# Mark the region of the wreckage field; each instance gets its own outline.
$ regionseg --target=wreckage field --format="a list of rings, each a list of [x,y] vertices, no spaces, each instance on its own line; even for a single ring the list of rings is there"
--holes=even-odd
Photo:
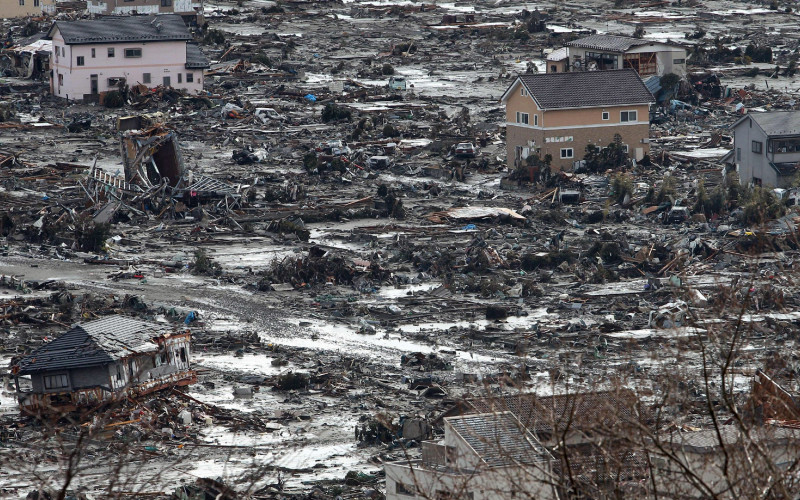
[[[58,37],[42,38],[53,26],[84,18],[85,2],[59,3],[53,16],[1,21],[10,41],[0,54],[0,436],[0,498],[396,498],[406,487],[384,467],[393,461],[451,466],[446,449],[434,460],[428,440],[444,438],[463,414],[481,413],[479,400],[529,394],[541,401],[573,394],[605,394],[618,408],[635,398],[637,424],[650,433],[626,459],[624,479],[605,477],[595,452],[586,462],[563,464],[569,439],[533,432],[545,455],[562,465],[549,469],[561,498],[603,498],[609,483],[632,498],[635,487],[658,489],[640,458],[657,436],[688,435],[742,422],[793,426],[800,420],[794,401],[800,316],[794,261],[798,258],[797,159],[780,163],[774,157],[800,151],[800,139],[769,133],[766,115],[798,110],[796,15],[786,1],[765,6],[733,1],[680,2],[564,2],[207,2],[185,37],[207,62],[191,80],[102,78],[120,86],[75,101],[52,95],[48,68]],[[578,147],[585,125],[512,144],[522,133],[546,133],[536,111],[513,111],[514,96],[557,101],[566,109],[587,96],[537,89],[537,77],[605,72],[616,57],[627,64],[607,78],[630,79],[649,102],[621,101],[631,109],[598,112],[598,120],[644,129],[644,138],[625,142],[619,133],[596,147]],[[570,42],[601,34],[625,35],[631,48],[653,43],[680,47],[685,74],[644,76],[656,55],[596,54],[564,63]],[[770,170],[781,186],[753,174],[742,182],[736,129],[750,116],[770,137],[766,146],[748,136],[744,154],[771,154]],[[758,383],[790,409],[756,401]],[[171,83],[199,83],[202,93],[172,88]],[[105,382],[76,386],[81,371]],[[596,415],[581,406],[579,426]],[[117,51],[118,61],[143,55]]]

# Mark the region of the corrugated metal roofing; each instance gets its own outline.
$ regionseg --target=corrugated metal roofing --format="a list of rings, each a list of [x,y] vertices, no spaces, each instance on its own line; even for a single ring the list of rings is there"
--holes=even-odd
[[[72,328],[51,342],[45,344],[19,362],[20,374],[26,374],[107,364],[135,353],[155,352],[159,348],[151,339],[170,332],[171,329],[163,325],[141,321],[137,319],[119,315],[114,315],[90,322],[73,326]]]
[[[55,21],[47,35],[51,38],[57,27],[66,44],[83,44],[129,42],[149,42],[158,41],[191,40],[192,38],[181,16],[173,14],[138,16],[113,16],[92,20],[66,21]]]
[[[549,460],[551,456],[532,434],[523,428],[519,421],[509,411],[499,413],[489,413],[445,418],[446,423],[473,448],[480,458],[489,466],[500,466],[521,463],[532,463]]]
[[[632,69],[577,72],[520,75],[519,79],[542,109],[552,109],[611,106],[618,105],[652,103],[656,100],[644,84],[636,71]]]

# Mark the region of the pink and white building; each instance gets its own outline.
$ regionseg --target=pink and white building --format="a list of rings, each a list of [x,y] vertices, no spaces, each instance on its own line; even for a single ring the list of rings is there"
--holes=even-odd
[[[53,41],[53,53],[51,59],[51,91],[54,95],[71,100],[92,99],[101,93],[117,89],[122,80],[130,86],[141,84],[149,87],[166,86],[185,90],[193,94],[203,90],[203,69],[210,65],[196,44],[191,43],[192,37],[180,16],[173,14],[164,15],[111,17],[94,20],[70,21],[55,21],[47,36]]]

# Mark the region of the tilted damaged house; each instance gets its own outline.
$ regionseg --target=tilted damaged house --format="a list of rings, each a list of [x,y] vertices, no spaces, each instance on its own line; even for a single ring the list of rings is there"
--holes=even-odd
[[[569,71],[588,71],[626,69],[634,69],[641,77],[662,76],[669,73],[685,76],[687,72],[686,65],[687,52],[685,47],[675,43],[613,35],[596,34],[568,42],[565,69]],[[558,71],[559,67],[548,63],[547,72]]]
[[[791,186],[797,173],[800,162],[800,111],[781,111],[762,113],[749,113],[741,118],[731,126],[734,139],[734,150],[725,157],[727,161],[735,165],[741,184],[761,185],[782,188]]]
[[[56,21],[49,30],[48,38],[53,40],[53,54],[51,58],[51,91],[54,95],[72,100],[96,100],[101,93],[118,89],[121,83],[131,86],[139,84],[152,87],[160,85],[182,89],[194,94],[203,90],[203,69],[208,67],[209,63],[196,44],[191,43],[192,37],[180,16],[173,14],[152,16],[109,17],[93,20],[69,21]]]
[[[542,159],[548,154],[552,156],[552,169],[571,170],[582,159],[589,144],[604,148],[612,142],[617,134],[622,138],[623,147],[631,157],[640,160],[649,152],[649,108],[655,99],[634,70],[623,70],[519,75],[503,95],[502,100],[506,107],[506,127],[507,159],[509,168],[514,168],[532,154],[538,154]]]
[[[15,376],[20,405],[23,412],[72,411],[81,407],[108,403],[133,395],[143,394],[169,387],[188,385],[196,381],[196,373],[190,367],[190,334],[186,331],[175,331],[170,327],[119,315],[115,315],[74,326],[66,332],[21,359],[12,369]],[[32,387],[31,392],[21,392],[18,377],[30,375]]]
[[[444,438],[442,442],[421,442],[422,459],[385,463],[387,500],[396,500],[444,498],[459,498],[476,500],[514,497],[522,491],[527,498],[547,499],[556,498],[552,478],[553,458],[529,431],[509,412],[499,412],[444,418]]]

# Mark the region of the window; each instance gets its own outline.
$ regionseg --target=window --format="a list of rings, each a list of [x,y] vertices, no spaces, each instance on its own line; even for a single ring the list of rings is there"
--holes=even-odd
[[[171,85],[171,78],[168,76],[164,76],[163,79],[163,85],[166,87],[170,87]]]
[[[161,6],[164,7],[168,7],[172,6],[172,0],[161,0]]]
[[[622,111],[620,114],[620,121],[623,122],[633,122],[637,121],[637,111]]]
[[[181,347],[179,353],[180,360],[184,363],[188,362],[187,361],[186,347]]]
[[[147,84],[151,83],[151,74],[149,73],[143,73],[142,82],[143,83]]]
[[[113,48],[108,48],[108,57],[111,58],[115,57],[115,49]]]
[[[517,123],[528,124],[529,122],[529,115],[530,114],[526,113],[517,112],[516,115],[516,121]]]
[[[39,7],[40,5],[40,0],[34,0],[34,5],[35,7]]]
[[[94,58],[96,57],[96,50],[97,49],[93,48],[91,50],[91,57]]]
[[[67,374],[59,374],[57,375],[43,376],[45,389],[51,390],[54,389],[66,388],[69,387],[68,377]]]
[[[63,86],[64,84],[63,78],[63,74],[58,73],[58,82],[59,86]]]
[[[629,146],[626,144],[622,144],[621,147],[622,151],[627,154],[628,152],[629,154]]]
[[[752,141],[752,152],[754,153],[761,154],[763,151],[763,143],[759,141]]]
[[[177,83],[182,83],[182,78],[183,74],[182,73],[178,73],[177,76]]]
[[[753,177],[753,185],[756,186],[762,186],[762,180],[761,178]]]
[[[186,76],[186,81],[187,83],[191,83],[194,81],[193,77],[194,77],[193,73],[187,73]]]
[[[522,96],[526,96],[527,94],[526,90],[524,86],[521,86],[521,91],[520,95]]]
[[[607,121],[610,119],[610,114],[611,113],[603,111],[605,112],[602,112],[602,120]]]
[[[19,0],[19,4],[20,6],[24,6],[25,5],[24,0]]]
[[[679,59],[675,59],[673,60],[673,64],[685,64],[685,59],[683,58]]]
[[[563,148],[561,149],[560,150],[560,158],[562,159],[566,159],[573,158],[574,156],[574,152],[573,148]]]
[[[77,56],[76,61],[76,65],[79,66],[84,66],[85,62],[85,60],[84,56]]]
[[[142,49],[138,48],[126,48],[124,51],[124,57],[127,58],[140,58],[142,55]]]
[[[534,123],[532,123],[536,126],[538,126],[538,114],[534,114]]]
[[[399,495],[415,496],[415,488],[410,485],[406,485],[400,482],[395,482],[395,493]]]
[[[119,365],[116,368],[116,380],[118,381],[122,381],[122,370]]]
[[[558,67],[557,65],[551,65],[551,73],[557,73]]]
[[[741,148],[736,148],[736,159],[737,161],[741,161]]]

